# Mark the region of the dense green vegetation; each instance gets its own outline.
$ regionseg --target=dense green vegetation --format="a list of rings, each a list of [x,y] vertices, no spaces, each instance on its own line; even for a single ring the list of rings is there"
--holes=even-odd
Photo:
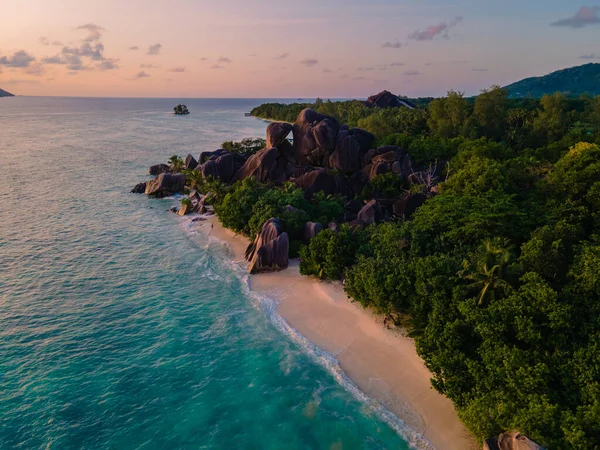
[[[557,71],[541,77],[534,77],[525,79],[507,86],[506,87],[510,97],[527,97],[538,98],[544,95],[560,92],[566,95],[573,96],[587,95],[594,96],[600,95],[600,64],[594,63],[587,64]]]
[[[600,146],[600,97],[569,99],[559,93],[536,100],[510,100],[506,91],[495,86],[471,101],[456,91],[413,111],[405,108],[371,109],[358,102],[319,102],[313,105],[262,105],[252,113],[291,122],[302,108],[310,106],[353,126],[361,126],[377,135],[378,143],[403,146],[420,166],[444,161],[443,184],[409,220],[382,223],[354,230],[343,224],[338,231],[324,230],[299,250],[302,273],[326,279],[344,279],[346,292],[356,301],[379,312],[398,314],[415,338],[418,350],[433,375],[433,387],[453,400],[464,423],[480,439],[511,429],[519,430],[551,449],[592,449],[600,446]],[[325,223],[342,215],[344,199],[316,197],[310,201],[290,185],[275,188],[247,180],[230,187],[210,188],[216,195],[216,211],[225,226],[252,237],[266,218],[279,215],[296,243],[300,242],[302,225],[307,219]],[[391,174],[375,178],[359,197],[364,200],[381,195],[397,195],[407,188]]]
[[[266,140],[261,138],[245,138],[238,142],[232,141],[227,141],[222,143],[221,148],[225,149],[229,151],[246,155],[251,155],[257,152],[266,146]]]

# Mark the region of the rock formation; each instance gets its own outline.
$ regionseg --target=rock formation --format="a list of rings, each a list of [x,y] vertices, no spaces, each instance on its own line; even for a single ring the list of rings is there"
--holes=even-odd
[[[303,165],[325,166],[331,153],[334,151],[337,143],[337,137],[340,126],[335,118],[321,114],[311,109],[306,108],[300,113],[293,126],[293,134],[294,140],[293,147],[295,159]]]
[[[518,432],[508,432],[500,434],[497,438],[485,439],[483,447],[484,450],[544,450],[544,448],[520,433]]]
[[[237,153],[231,153],[227,151],[222,151],[220,150],[213,153],[207,161],[203,163],[200,169],[205,178],[209,176],[219,179],[225,183],[233,182],[234,175],[242,168],[246,161],[245,157]],[[201,156],[201,161],[205,155],[204,152]]]
[[[307,222],[304,227],[304,233],[303,237],[304,241],[305,244],[309,244],[312,239],[321,231],[323,230],[323,226],[321,223],[315,222]]]
[[[245,254],[246,260],[250,262],[249,272],[253,274],[262,272],[277,271],[288,268],[289,241],[288,234],[284,232],[282,224],[278,218],[271,218],[264,224],[254,240],[248,247]]]
[[[171,170],[169,165],[167,164],[158,164],[151,166],[149,169],[149,174],[155,176],[156,176],[162,173],[167,173]]]
[[[321,168],[319,168],[301,176],[295,180],[296,187],[301,188],[305,193],[305,197],[309,199],[311,198],[317,193],[322,191],[325,195],[329,195],[339,193],[345,193],[345,181],[341,176],[333,174]]]
[[[147,183],[145,182],[135,185],[134,187],[131,191],[131,193],[145,193]]]
[[[285,181],[287,161],[280,153],[277,147],[263,149],[251,156],[237,172],[233,178],[232,182],[252,177],[255,177],[258,181],[263,182],[271,181],[276,183]]]
[[[418,208],[424,204],[427,198],[425,194],[419,193],[409,194],[403,198],[396,201],[393,205],[393,213],[397,218],[402,219],[407,219],[411,217]]]
[[[283,122],[272,122],[267,126],[266,135],[267,135],[266,142],[266,148],[278,147],[287,140],[288,135],[292,132],[293,128],[291,124]]]
[[[385,90],[377,94],[369,97],[366,103],[367,105],[381,108],[400,107],[405,107],[411,109],[417,108],[415,105],[399,97],[386,90]]]
[[[181,174],[177,174],[161,173],[154,179],[148,182],[146,187],[145,194],[150,196],[163,197],[169,196],[183,191],[185,187],[185,175]]]
[[[188,170],[195,170],[198,165],[198,163],[196,159],[190,154],[189,153],[186,157],[184,167]]]

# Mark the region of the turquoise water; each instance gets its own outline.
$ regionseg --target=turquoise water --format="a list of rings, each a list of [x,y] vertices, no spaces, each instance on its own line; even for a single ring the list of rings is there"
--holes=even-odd
[[[406,449],[407,430],[355,391],[331,359],[288,330],[274,311],[273,304],[248,292],[241,272],[229,262],[224,246],[192,231],[185,220],[166,212],[174,199],[152,200],[128,192],[134,184],[145,179],[148,165],[166,160],[170,155],[216,149],[223,140],[264,135],[265,123],[243,115],[261,100],[185,100],[193,114],[182,118],[167,113],[178,100],[29,98],[0,99],[0,262],[0,448],[5,449],[113,449]]]

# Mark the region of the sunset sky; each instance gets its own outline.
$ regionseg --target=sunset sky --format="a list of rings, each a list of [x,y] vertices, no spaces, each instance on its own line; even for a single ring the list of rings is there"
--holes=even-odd
[[[408,96],[436,96],[454,88],[471,94],[497,83],[503,85],[519,79],[589,62],[600,62],[600,6],[575,4],[572,0],[304,0],[300,1],[284,0],[21,0],[2,3],[0,37],[0,88],[22,95],[108,96],[131,97],[364,97],[384,89]]]

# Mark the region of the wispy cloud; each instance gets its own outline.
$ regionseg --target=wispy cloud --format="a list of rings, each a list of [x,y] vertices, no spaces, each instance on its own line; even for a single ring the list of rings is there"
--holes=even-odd
[[[310,67],[317,65],[320,62],[316,59],[308,58],[301,61],[300,60],[300,64],[305,66]]]
[[[51,44],[49,39],[43,36],[38,39],[39,43],[43,45],[50,46]]]
[[[332,70],[325,68],[327,69],[323,69],[322,72],[325,73],[332,73]]]
[[[403,75],[408,76],[419,76],[423,73],[417,70],[409,70],[404,72]]]
[[[278,60],[282,60],[290,56],[289,53],[284,53],[280,55],[274,57],[273,59]]]
[[[355,77],[352,79],[357,81],[360,80],[365,80],[365,77]]]
[[[140,79],[150,77],[150,76],[151,75],[144,71],[142,71],[137,74],[136,73],[135,79]]]
[[[105,59],[96,66],[99,70],[103,71],[114,70],[120,68],[117,64],[118,60],[116,59]]]
[[[160,68],[160,66],[159,65],[151,64],[140,64],[140,68],[145,69]]]
[[[394,63],[390,63],[390,66],[393,67],[403,66],[406,64],[401,62],[400,62],[396,62]]]
[[[226,57],[219,57],[218,62],[219,63],[231,63],[233,62],[230,58]]]
[[[169,72],[178,73],[182,73],[186,71],[186,68],[184,67],[175,67],[168,70]]]
[[[600,55],[596,55],[595,53],[590,53],[592,54],[587,54],[579,56],[578,58],[580,59],[589,60],[600,59]]]
[[[222,69],[225,67],[217,64],[215,64],[211,66],[210,69]]]
[[[422,31],[421,30],[417,30],[409,35],[409,39],[417,41],[423,41],[432,40],[437,37],[440,37],[444,39],[449,39],[449,30],[457,25],[463,21],[463,17],[459,16],[449,22],[440,22],[439,24],[430,26],[426,29]]]
[[[203,57],[199,58],[201,61],[205,61],[209,58]]]
[[[397,40],[393,41],[395,42],[388,41],[383,44],[382,43],[382,48],[389,48],[398,49],[404,47],[404,44],[400,42]]]
[[[159,54],[162,48],[162,44],[159,43],[149,46],[147,54],[150,55],[154,56]]]
[[[86,42],[94,42],[100,40],[102,36],[102,32],[106,30],[102,27],[93,23],[89,23],[76,27],[77,30],[88,30],[88,36],[83,40]]]
[[[473,68],[472,71],[477,72],[488,72],[488,69],[484,68]]]
[[[550,24],[551,26],[562,27],[567,27],[576,29],[591,25],[596,25],[600,24],[600,19],[599,15],[600,7],[596,6],[582,6],[575,14],[574,16],[556,21]]]
[[[29,67],[32,62],[36,61],[36,58],[24,50],[16,51],[12,56],[0,56],[0,66],[3,66],[11,68],[24,68]]]
[[[132,46],[128,48],[128,49],[132,51],[136,51],[140,49],[139,48],[138,46]]]

